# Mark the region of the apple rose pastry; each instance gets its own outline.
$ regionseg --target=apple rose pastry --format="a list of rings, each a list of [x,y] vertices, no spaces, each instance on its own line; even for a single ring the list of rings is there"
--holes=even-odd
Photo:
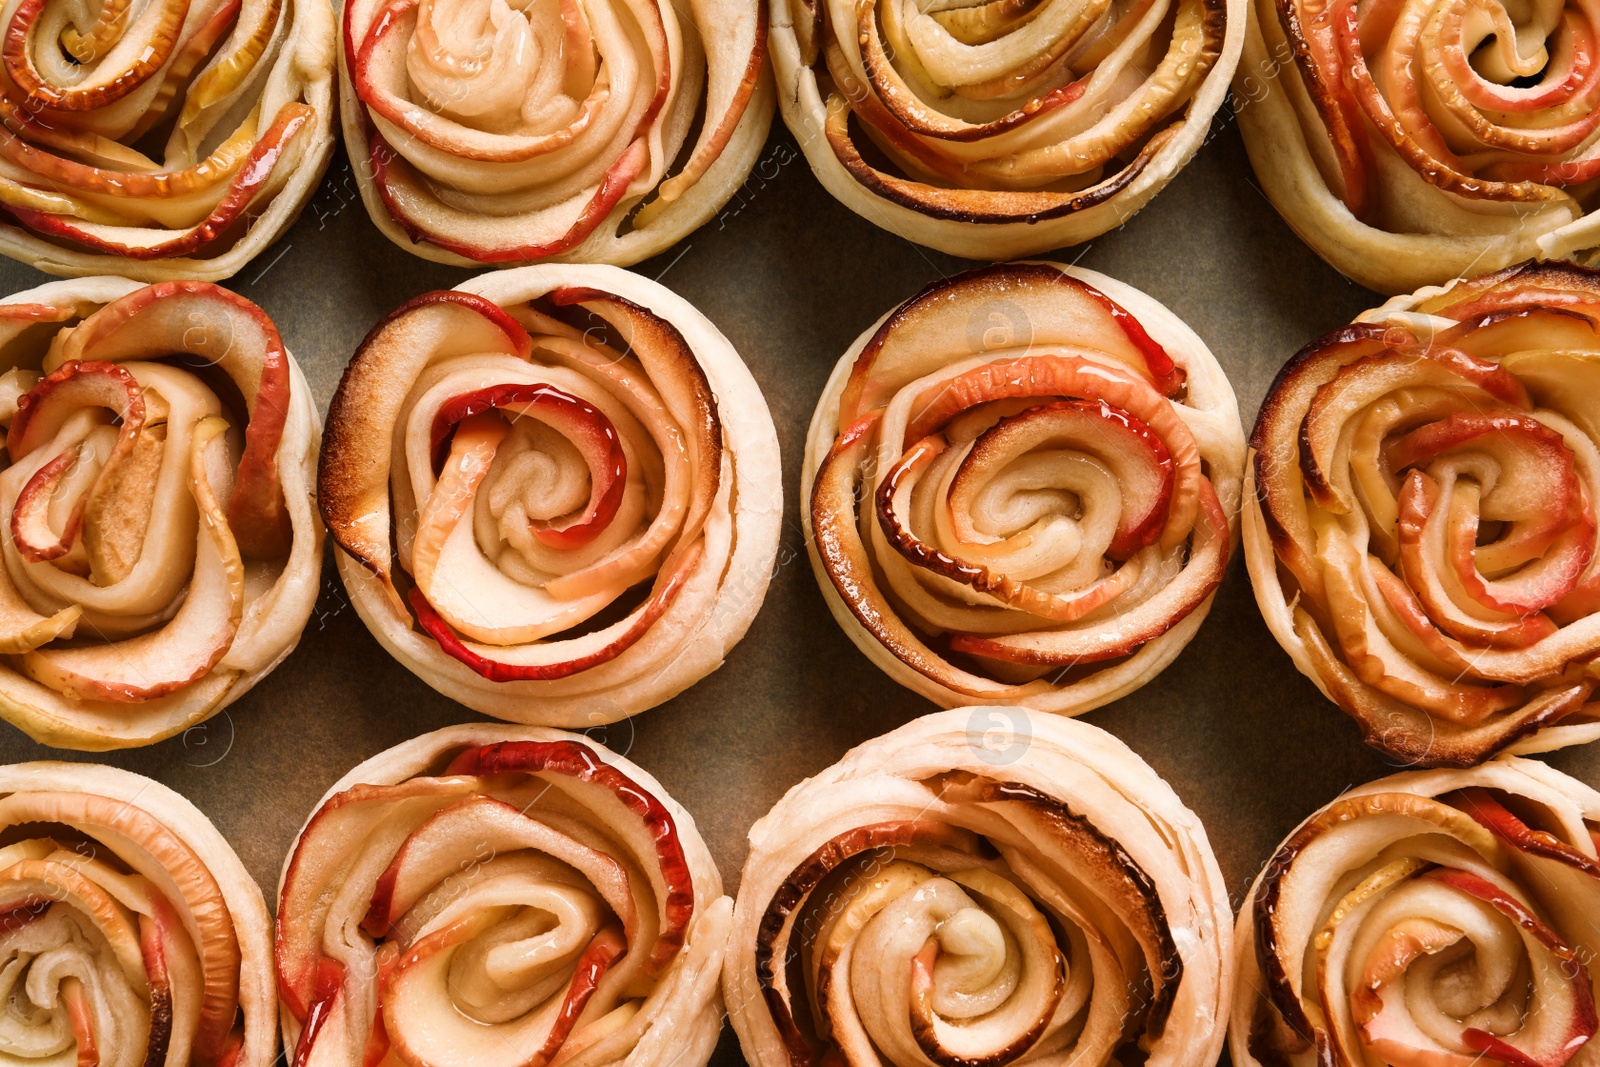
[[[760,0],[697,0],[681,5],[653,0],[346,0],[343,6],[342,124],[365,203],[374,222],[397,245],[431,260],[463,266],[551,260],[631,265],[665,249],[710,219],[744,182],[765,141],[773,110],[771,77],[764,72],[767,17]]]
[[[0,990],[8,1007],[0,1031],[0,1060],[9,1065],[104,1067],[205,1067],[268,1067],[276,1061],[277,1043],[270,920],[261,892],[222,836],[201,812],[180,795],[141,775],[100,765],[39,762],[0,767],[0,824],[6,845],[0,848]]]
[[[773,0],[772,48],[782,110],[820,181],[849,209],[887,230],[952,254],[979,259],[1004,259],[1092,239],[1124,223],[1168,183],[1200,148],[1238,62],[1246,24],[1247,0],[850,0]]]
[[[1581,0],[1527,3],[1424,0],[1402,5],[1352,0],[1252,0],[1250,24],[1236,86],[1241,133],[1262,188],[1297,233],[1337,270],[1366,287],[1393,294],[1507,266],[1524,259],[1591,256],[1600,242],[1600,220],[1588,215],[1597,205],[1600,173],[1600,11]]]
[[[146,287],[117,277],[51,283],[0,303],[0,416],[6,461],[0,477],[0,714],[37,740],[60,747],[95,750],[144,745],[180,732],[237,699],[289,654],[309,617],[319,590],[322,532],[311,501],[319,430],[308,387],[270,319],[254,304],[207,282],[165,282]]]
[[[694,822],[641,768],[583,736],[536,728],[475,724],[442,729],[381,753],[357,767],[332,788],[306,824],[284,869],[278,913],[276,953],[285,1047],[294,1063],[329,1067],[383,1064],[412,1067],[521,1067],[556,1063],[704,1067],[720,1032],[723,1011],[718,981],[733,906]]]
[[[19,0],[5,6],[4,40],[0,45],[0,251],[51,273],[75,276],[114,273],[146,280],[228,278],[284,233],[313,194],[333,151],[335,24],[327,3],[314,0],[154,0],[136,5],[124,0]]]
[[[1304,347],[1279,373],[1256,423],[1244,531],[1248,568],[1267,624],[1301,670],[1358,722],[1368,743],[1403,762],[1466,765],[1508,748],[1531,752],[1600,737],[1600,717],[1587,702],[1597,683],[1592,662],[1600,651],[1600,574],[1596,514],[1600,487],[1600,274],[1567,265],[1539,263],[1395,300]]]
[[[339,546],[338,567],[354,604],[381,644],[432,686],[478,711],[515,721],[578,727],[612,721],[663,702],[716,669],[758,611],[774,566],[782,504],[777,441],[764,398],[734,349],[707,319],[663,287],[611,266],[535,266],[491,275],[413,299],[374,328],[352,360],[331,403],[318,493],[323,515]]]
[[[1212,1067],[1222,1046],[1232,984],[1232,911],[1204,829],[1164,780],[1118,739],[1085,723],[1009,706],[934,713],[852,750],[838,763],[794,788],[752,829],[724,972],[724,991],[745,1055],[758,1067],[827,1063],[851,1067],[907,1067],[1149,1063],[1154,1067]]]
[[[1177,656],[1198,629],[1226,567],[1239,500],[1245,442],[1232,389],[1212,354],[1192,331],[1151,297],[1102,275],[1049,263],[1018,263],[979,269],[933,284],[863,333],[840,361],[815,411],[807,442],[802,491],[810,503],[808,548],[824,598],[853,641],[898,682],[947,707],[986,701],[1077,715],[1143,686]]]
[[[1347,791],[1297,827],[1258,877],[1237,919],[1238,984],[1228,1033],[1233,1062],[1241,1067],[1368,1067],[1468,1067],[1475,1064],[1540,1067],[1592,1062],[1600,945],[1593,918],[1600,903],[1600,793],[1540,762],[1505,756],[1473,769],[1405,772]]]

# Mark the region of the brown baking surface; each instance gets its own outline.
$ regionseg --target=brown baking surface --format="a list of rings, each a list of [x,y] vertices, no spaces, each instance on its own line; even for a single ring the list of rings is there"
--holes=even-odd
[[[745,832],[792,784],[837,760],[851,746],[934,708],[884,677],[846,638],[826,611],[806,557],[797,501],[800,457],[813,405],[836,359],[862,329],[925,284],[969,265],[877,229],[828,197],[779,123],[755,173],[721,216],[668,252],[637,267],[697,305],[741,351],[769,401],[783,451],[786,519],[775,577],[760,616],[720,670],[672,702],[603,731],[606,741],[656,775],[697,820],[733,892],[746,854]],[[1355,726],[1298,674],[1261,622],[1238,552],[1211,613],[1190,647],[1154,683],[1086,718],[1130,743],[1204,820],[1236,905],[1278,841],[1298,820],[1348,787],[1392,769],[1360,742]],[[322,598],[296,652],[255,690],[206,725],[146,750],[92,756],[52,751],[0,722],[0,761],[92,758],[150,775],[186,795],[212,818],[272,900],[280,865],[311,805],[356,762],[422,732],[479,717],[433,691],[378,647],[346,600],[330,560],[324,569]],[[1234,384],[1247,432],[1272,376],[1301,344],[1381,300],[1337,275],[1294,236],[1256,187],[1235,128],[1225,113],[1203,151],[1151,205],[1119,231],[1056,255],[1140,287],[1188,322],[1214,351]],[[393,246],[370,224],[342,153],[300,223],[228,285],[274,317],[324,410],[346,362],[371,324],[405,300],[481,272],[433,265]],[[1553,756],[1556,766],[1600,785],[1600,744]],[[21,264],[0,260],[0,293],[16,292],[49,279]],[[743,1062],[729,1028],[712,1063],[725,1067]]]

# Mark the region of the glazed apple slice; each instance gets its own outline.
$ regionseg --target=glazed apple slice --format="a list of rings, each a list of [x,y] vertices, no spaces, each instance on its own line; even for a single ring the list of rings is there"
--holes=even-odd
[[[76,699],[136,702],[157,698],[182,689],[208,674],[227,652],[243,616],[245,570],[228,523],[210,484],[216,462],[207,460],[207,449],[222,449],[226,422],[213,416],[196,425],[191,446],[190,485],[200,516],[194,573],[181,607],[171,621],[157,631],[115,643],[66,648],[38,648],[23,655],[21,667],[30,678]]]
[[[373,328],[352,359],[331,402],[318,477],[318,501],[331,536],[353,557],[375,574],[384,584],[399,611],[406,611],[393,582],[389,491],[392,427],[416,378],[430,362],[473,353],[502,353],[526,361],[533,347],[528,332],[494,303],[481,297],[454,291],[437,291],[412,299]]]
[[[18,400],[18,409],[7,430],[6,445],[12,462],[16,463],[54,439],[68,419],[83,408],[104,408],[123,422],[123,437],[131,438],[144,423],[145,407],[142,390],[131,374],[111,362],[68,359]]]

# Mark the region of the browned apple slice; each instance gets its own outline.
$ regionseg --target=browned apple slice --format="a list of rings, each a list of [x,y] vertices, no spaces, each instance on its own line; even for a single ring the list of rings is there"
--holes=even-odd
[[[200,514],[195,567],[187,594],[175,617],[159,630],[119,642],[68,648],[40,648],[24,654],[21,666],[27,675],[59,692],[78,699],[134,702],[153,699],[182,689],[209,673],[230,647],[244,612],[244,567],[225,516],[208,482],[206,452],[209,446],[221,447],[227,423],[213,416],[195,427],[191,452],[190,488]]]
[[[477,352],[501,352],[526,361],[533,345],[528,332],[494,303],[471,294],[439,290],[412,299],[373,328],[351,360],[330,406],[318,477],[318,503],[333,539],[381,580],[401,612],[405,610],[393,583],[390,535],[389,468],[393,426],[413,382],[430,361]]]

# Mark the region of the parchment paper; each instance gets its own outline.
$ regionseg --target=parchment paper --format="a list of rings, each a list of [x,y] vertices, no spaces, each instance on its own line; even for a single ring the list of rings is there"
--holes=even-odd
[[[805,552],[797,498],[800,454],[815,400],[835,360],[862,329],[927,283],[971,265],[882,231],[838,205],[817,183],[780,121],[759,165],[722,216],[667,253],[636,268],[692,300],[735,343],[766,393],[783,447],[786,521],[777,571],[761,614],[722,669],[670,703],[595,734],[649,769],[696,818],[733,893],[746,852],[745,831],[793,784],[836,760],[851,746],[934,708],[881,675],[835,626],[816,587]],[[1360,742],[1355,726],[1298,674],[1261,622],[1238,552],[1212,611],[1192,645],[1151,685],[1087,718],[1129,742],[1204,820],[1236,904],[1277,843],[1298,820],[1345,789],[1393,769]],[[95,758],[152,776],[189,797],[214,820],[272,900],[281,863],[310,807],[352,764],[417,734],[477,716],[427,687],[379,648],[349,605],[329,560],[319,606],[296,652],[253,692],[207,724],[149,749],[98,756],[56,752],[0,723],[0,761]],[[1199,156],[1150,206],[1117,232],[1053,256],[1110,274],[1164,301],[1208,342],[1233,381],[1247,432],[1274,373],[1299,346],[1381,300],[1329,269],[1289,230],[1256,187],[1235,128],[1225,114]],[[453,286],[478,271],[439,267],[393,246],[370,224],[342,153],[300,223],[229,284],[274,317],[324,410],[348,358],[377,319],[419,292]],[[1555,755],[1551,762],[1591,783],[1600,783],[1600,745]],[[0,259],[0,295],[48,280],[27,266]],[[712,1063],[725,1067],[743,1062],[729,1028]]]

